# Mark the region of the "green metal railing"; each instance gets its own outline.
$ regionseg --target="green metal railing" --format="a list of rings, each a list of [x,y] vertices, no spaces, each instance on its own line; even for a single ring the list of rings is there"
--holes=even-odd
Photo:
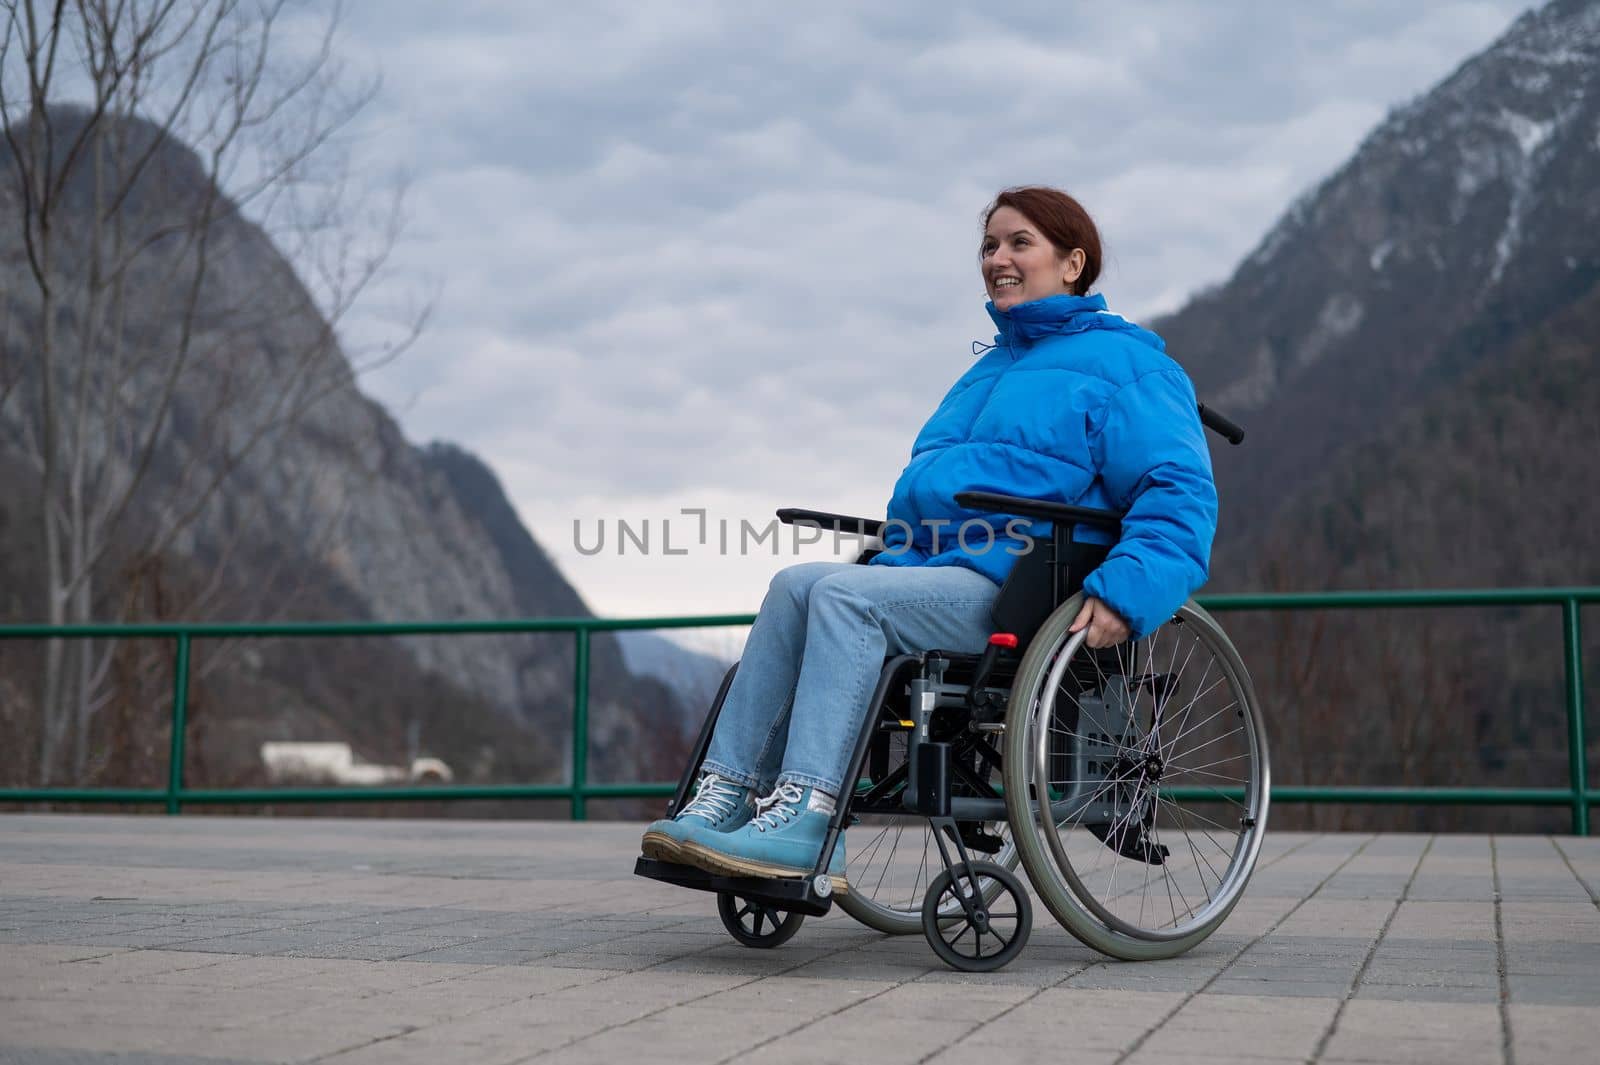
[[[585,819],[588,799],[670,797],[674,783],[590,783],[587,775],[590,642],[595,631],[736,626],[751,624],[754,614],[630,619],[562,618],[467,622],[368,623],[192,624],[181,623],[0,626],[0,640],[66,638],[169,638],[175,641],[172,727],[166,788],[162,789],[70,788],[0,788],[0,803],[98,803],[163,805],[169,814],[178,814],[186,804],[263,804],[350,801],[554,799],[569,801],[573,819]],[[575,639],[570,781],[566,784],[524,785],[197,789],[183,783],[191,646],[195,639],[515,634],[570,631]],[[1570,807],[1574,834],[1589,835],[1589,805],[1600,801],[1600,791],[1588,788],[1585,741],[1581,606],[1600,602],[1600,587],[1566,588],[1211,595],[1198,599],[1210,612],[1540,606],[1561,608],[1569,780],[1565,788],[1388,787],[1275,785],[1270,796],[1278,803],[1353,803]]]

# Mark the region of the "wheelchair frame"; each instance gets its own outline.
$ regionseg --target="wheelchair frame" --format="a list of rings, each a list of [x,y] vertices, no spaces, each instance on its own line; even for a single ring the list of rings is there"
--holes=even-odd
[[[723,922],[739,941],[755,947],[773,947],[793,936],[804,916],[823,916],[836,900],[826,865],[840,833],[861,814],[927,818],[944,871],[932,880],[922,911],[922,928],[935,952],[955,968],[982,972],[1006,964],[1020,951],[1028,936],[1032,913],[1027,890],[1007,866],[972,857],[969,847],[995,853],[997,836],[984,837],[982,823],[1011,822],[1024,810],[1038,807],[1038,799],[1004,794],[966,768],[966,756],[995,772],[1003,757],[983,736],[1002,732],[1014,687],[993,686],[1009,672],[1015,681],[1029,645],[1047,619],[1079,593],[1084,577],[1110,549],[1072,539],[1078,524],[1117,528],[1122,517],[1115,512],[982,492],[963,492],[955,497],[963,508],[1051,521],[1052,532],[1019,557],[992,607],[998,629],[981,655],[932,650],[886,658],[855,743],[846,780],[859,781],[872,758],[875,787],[862,794],[852,788],[837,801],[816,865],[808,876],[769,879],[718,875],[692,866],[639,857],[634,873],[680,886],[717,892]],[[1255,861],[1265,820],[1268,765],[1264,737],[1249,680],[1230,644],[1226,655],[1250,717],[1246,725],[1255,775],[1240,824],[1249,831],[1230,860],[1230,895],[1201,931],[1149,936],[1150,942],[1136,942],[1115,932],[1116,918],[1090,899],[1087,907],[1110,919],[1112,930],[1103,936],[1083,934],[1074,916],[1081,907],[1046,904],[1074,935],[1104,952],[1127,958],[1162,957],[1181,952],[1211,933],[1240,895]],[[995,955],[964,955],[941,930],[963,922],[979,930],[975,944],[989,927],[989,906],[1002,891],[1014,900],[1017,930]],[[683,807],[697,779],[737,665],[725,675],[670,804],[667,816]],[[1130,858],[1124,847],[1144,847],[1139,859],[1158,866],[1168,851],[1146,835],[1159,800],[1152,797],[1148,819],[1108,830],[1101,842]],[[883,522],[809,510],[779,509],[781,521],[876,537]],[[1075,777],[1073,789],[1048,797],[1049,822],[1116,801],[1101,798],[1106,785],[1085,796],[1085,778]],[[886,777],[888,755],[885,710],[903,692],[910,717],[894,716],[907,741],[904,764]],[[961,758],[931,731],[936,711],[963,714]],[[1201,406],[1202,420],[1236,444],[1244,436],[1237,426]],[[1036,742],[1040,772],[1057,753],[1045,737]],[[1148,668],[1133,680],[1154,685],[1161,679]],[[1084,761],[1087,752],[1079,747],[1060,755]],[[955,784],[978,795],[954,795]]]

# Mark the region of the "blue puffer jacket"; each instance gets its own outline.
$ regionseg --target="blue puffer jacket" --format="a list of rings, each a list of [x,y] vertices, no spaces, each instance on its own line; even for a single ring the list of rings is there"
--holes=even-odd
[[[1085,592],[1106,602],[1129,623],[1136,639],[1156,629],[1206,579],[1218,502],[1192,384],[1180,366],[1165,355],[1162,338],[1106,311],[1103,296],[1060,296],[1017,305],[1006,313],[987,307],[1000,331],[991,349],[956,382],[919,434],[888,506],[884,552],[872,560],[881,565],[963,565],[1002,582],[1015,560],[1021,541],[1005,535],[1011,515],[979,514],[956,507],[953,496],[961,490],[979,490],[1126,511],[1119,539],[1104,562],[1085,580]],[[956,534],[963,522],[981,518],[998,534],[990,548],[983,526],[968,526],[964,549]],[[1049,524],[1020,522],[1011,529],[1046,536]],[[1093,539],[1090,529],[1079,528],[1077,539]]]

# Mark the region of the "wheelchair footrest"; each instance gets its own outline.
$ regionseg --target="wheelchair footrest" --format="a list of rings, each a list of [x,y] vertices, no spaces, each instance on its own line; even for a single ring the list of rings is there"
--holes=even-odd
[[[812,877],[770,878],[726,876],[705,871],[693,866],[640,857],[636,860],[635,875],[698,890],[729,893],[759,902],[775,909],[815,916],[825,915],[832,907],[832,897],[817,894]]]

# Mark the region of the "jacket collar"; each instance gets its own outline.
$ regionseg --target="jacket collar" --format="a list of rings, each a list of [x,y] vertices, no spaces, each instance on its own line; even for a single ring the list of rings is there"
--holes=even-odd
[[[1010,347],[1027,347],[1040,338],[1053,335],[1065,335],[1093,329],[1108,329],[1136,334],[1143,341],[1159,350],[1165,350],[1161,338],[1108,311],[1103,295],[1074,296],[1065,294],[1019,304],[1006,311],[999,311],[991,301],[985,307],[999,331],[995,342]]]

